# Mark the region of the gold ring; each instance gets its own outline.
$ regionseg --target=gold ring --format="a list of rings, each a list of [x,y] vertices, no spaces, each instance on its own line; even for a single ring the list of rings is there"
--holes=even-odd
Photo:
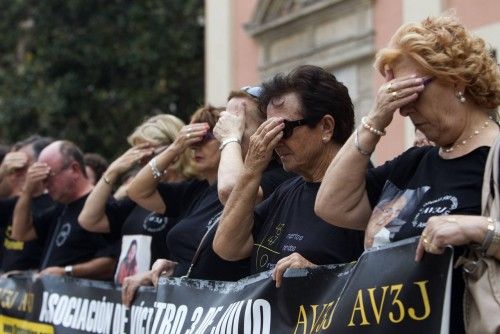
[[[427,238],[424,237],[422,240],[425,245],[429,244],[429,240],[428,242]]]
[[[387,87],[386,85],[386,90],[388,93],[392,92],[392,82],[391,82],[389,83],[388,83]]]
[[[427,234],[424,232],[422,232],[422,237],[425,238],[427,237]]]
[[[186,137],[189,139],[191,135],[190,133],[187,133]]]
[[[395,91],[393,91],[392,94],[391,94],[394,99],[397,99],[398,97],[398,93]]]

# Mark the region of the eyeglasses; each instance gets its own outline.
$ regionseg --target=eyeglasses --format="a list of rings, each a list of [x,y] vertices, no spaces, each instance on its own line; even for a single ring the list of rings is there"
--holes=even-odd
[[[259,86],[246,86],[241,88],[241,91],[243,91],[255,98],[258,99],[262,93],[263,92],[263,88]]]
[[[315,118],[310,118],[291,121],[288,120],[284,120],[283,136],[282,139],[286,139],[290,138],[293,134],[294,128],[305,125],[312,124],[314,121],[319,119],[319,117],[313,117]]]

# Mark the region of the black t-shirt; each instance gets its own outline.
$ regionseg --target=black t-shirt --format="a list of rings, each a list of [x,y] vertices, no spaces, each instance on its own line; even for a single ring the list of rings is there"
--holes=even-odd
[[[37,235],[41,240],[45,240],[45,244],[44,257],[41,263],[40,270],[53,266],[60,266],[73,265],[86,262],[99,257],[110,257],[117,258],[119,250],[118,244],[109,240],[102,233],[94,233],[84,230],[78,223],[78,217],[88,196],[88,194],[66,205],[58,204],[52,209],[38,217],[33,217],[33,222]]]
[[[17,197],[5,201],[1,201],[2,210],[2,223],[7,223],[4,240],[2,246],[2,252],[4,256],[2,258],[1,270],[5,272],[13,270],[25,270],[36,269],[39,267],[43,249],[44,242],[38,238],[30,241],[18,241],[11,239],[12,219],[15,206],[17,202]],[[55,204],[47,193],[33,198],[32,203],[32,212],[35,217],[40,215],[44,212],[54,207]]]
[[[212,245],[216,230],[215,226],[209,232],[203,241],[199,255],[195,262],[190,277],[204,279],[226,281],[235,281],[247,276],[250,274],[250,258],[237,261],[227,261],[218,256],[213,250]],[[295,174],[286,172],[283,170],[280,164],[273,160],[266,169],[262,176],[260,186],[263,191],[263,199],[267,199],[280,184],[289,179],[296,176]],[[218,225],[220,215],[214,218]]]
[[[314,204],[320,183],[305,182],[302,177],[297,177],[282,184],[271,196],[256,207],[254,214],[254,227],[253,231],[254,245],[251,262],[252,274],[274,268],[278,260],[291,254],[297,252],[311,262],[317,265],[349,262],[357,259],[362,252],[362,232],[338,227],[329,224],[317,216],[314,212]]]
[[[16,201],[17,201],[17,197],[10,198],[0,199],[0,242],[2,245],[9,226],[10,226],[12,220],[12,216]],[[0,249],[0,262],[3,257],[5,252],[2,246]]]
[[[369,225],[388,222],[378,233],[375,239],[376,245],[420,235],[429,217],[437,215],[459,214],[480,215],[481,199],[481,189],[485,162],[489,151],[489,147],[481,147],[466,155],[455,159],[444,159],[439,156],[439,149],[435,147],[423,147],[410,149],[398,157],[377,168],[368,171],[366,181],[367,194],[374,211],[370,220]],[[375,218],[377,211],[381,213]]]
[[[13,211],[17,200],[17,197],[12,198],[0,199],[0,241],[2,245],[0,249],[0,261],[3,261],[5,250],[3,246],[6,233],[9,233],[8,228],[11,224]]]
[[[186,274],[192,259],[202,238],[206,232],[208,227],[216,221],[212,218],[222,211],[223,207],[218,198],[217,183],[209,185],[207,181],[194,180],[178,183],[160,183],[157,189],[163,200],[166,204],[166,211],[164,215],[175,219],[175,223],[167,235],[166,242],[171,255],[170,259],[178,263],[174,272],[173,276],[181,276]]]
[[[444,159],[439,156],[439,149],[435,147],[410,148],[398,157],[377,168],[368,171],[366,179],[366,188],[371,205],[374,209],[369,222],[368,231],[375,226],[374,245],[386,243],[420,235],[429,217],[439,215],[457,214],[474,215],[481,215],[481,190],[485,163],[490,147],[480,147],[466,155],[455,159]],[[461,268],[456,268],[453,273],[451,312],[451,333],[463,333],[462,297],[464,289]],[[463,247],[455,247],[455,258],[463,253]]]
[[[173,224],[173,220],[159,214],[146,210],[127,198],[115,201],[110,210],[106,212],[110,226],[110,232],[115,237],[122,237],[122,244],[120,257],[120,261],[125,257],[132,242],[136,243],[137,259],[137,264],[138,272],[143,272],[148,270],[157,259],[166,258],[170,258],[170,254],[166,246],[165,241],[166,236]],[[117,275],[115,275],[115,282],[122,283],[117,280]]]

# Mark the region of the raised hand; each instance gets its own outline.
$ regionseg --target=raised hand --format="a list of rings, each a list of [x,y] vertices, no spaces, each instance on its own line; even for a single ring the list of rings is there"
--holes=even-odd
[[[240,99],[233,99],[228,102],[226,110],[222,112],[218,121],[214,129],[214,134],[217,140],[222,143],[225,139],[232,138],[237,139],[241,141],[245,128],[245,121],[246,103]]]
[[[261,125],[251,137],[248,151],[245,160],[245,165],[246,167],[258,172],[263,172],[272,158],[273,151],[281,139],[283,135],[282,131],[284,127],[283,119],[279,118],[271,118],[262,123]]]
[[[29,160],[28,155],[24,152],[18,151],[20,152],[10,152],[6,154],[2,163],[0,166],[0,175],[7,175],[11,174],[17,170],[22,169],[28,166]]]
[[[27,172],[23,190],[31,194],[35,189],[39,189],[42,183],[49,178],[51,172],[50,168],[47,164],[40,162],[36,162],[29,167]]]

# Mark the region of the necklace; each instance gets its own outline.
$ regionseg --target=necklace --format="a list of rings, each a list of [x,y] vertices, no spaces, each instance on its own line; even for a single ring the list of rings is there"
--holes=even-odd
[[[490,125],[490,121],[485,121],[482,126],[478,129],[475,130],[470,136],[456,144],[450,147],[445,149],[443,148],[445,153],[449,153],[462,146],[465,146],[468,142],[470,140],[474,137],[478,135],[479,133]],[[491,120],[492,120],[491,116],[490,119]]]

